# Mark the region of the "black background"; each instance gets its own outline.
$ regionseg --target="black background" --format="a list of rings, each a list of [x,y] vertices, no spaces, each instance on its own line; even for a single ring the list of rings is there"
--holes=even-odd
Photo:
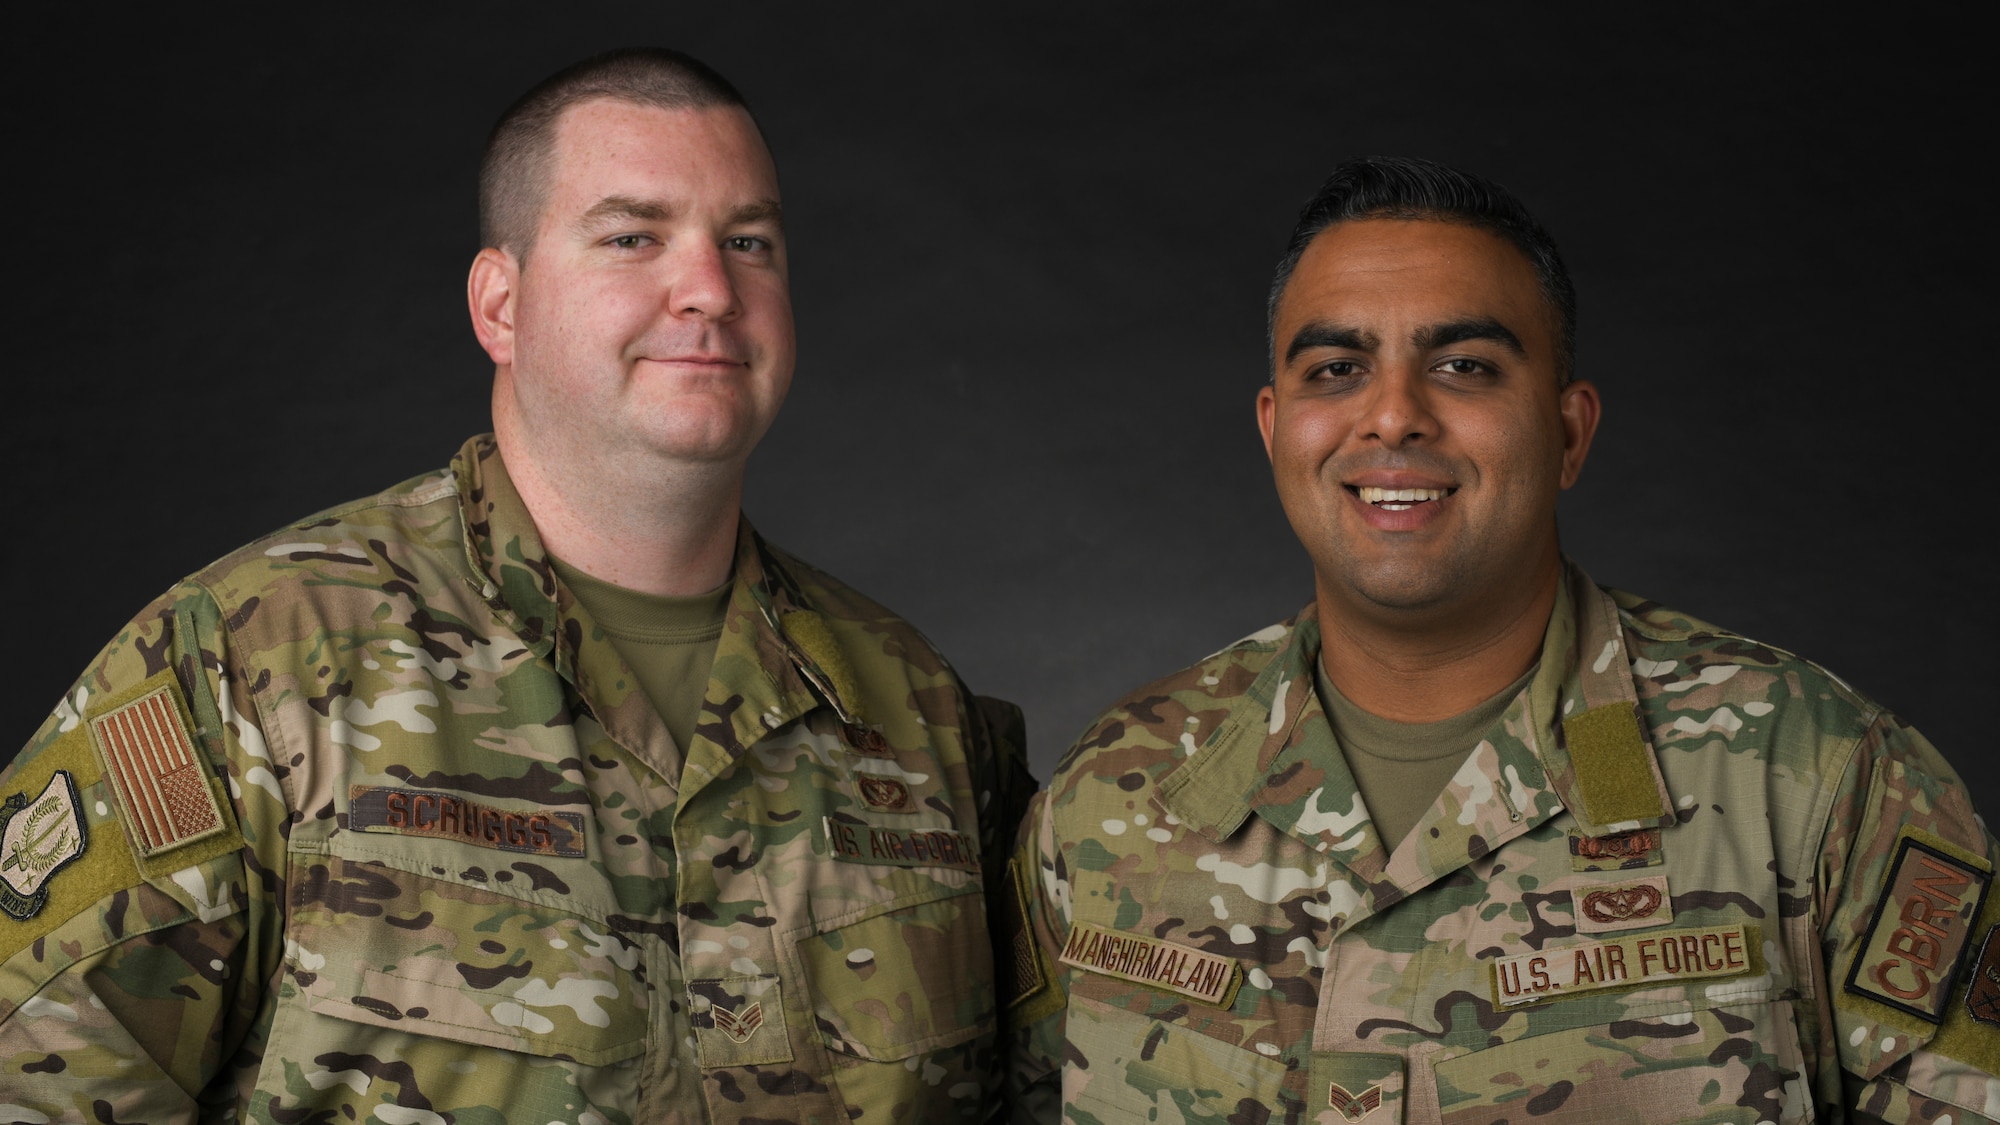
[[[1262,294],[1297,207],[1339,156],[1379,151],[1429,156],[1488,175],[1524,196],[1562,243],[1581,292],[1580,372],[1600,384],[1607,414],[1582,484],[1563,500],[1565,546],[1594,576],[1823,662],[1924,729],[1955,762],[1990,816],[2000,784],[1984,713],[1993,612],[1984,395],[1995,290],[1987,160],[1994,101],[1976,35],[1876,10],[1839,23],[1826,10],[1661,6],[1507,12],[1497,5],[1096,6],[997,11],[654,4],[285,10],[16,22],[11,33],[8,525],[7,743],[18,744],[128,615],[181,575],[283,522],[442,464],[464,436],[485,429],[490,371],[464,312],[478,151],[493,117],[528,85],[577,57],[629,42],[677,45],[721,68],[753,102],[778,160],[786,199],[802,360],[791,400],[752,466],[747,508],[765,534],[897,608],[938,641],[977,689],[1024,703],[1039,771],[1113,697],[1293,611],[1310,596],[1308,566],[1275,501],[1250,406],[1264,373]]]

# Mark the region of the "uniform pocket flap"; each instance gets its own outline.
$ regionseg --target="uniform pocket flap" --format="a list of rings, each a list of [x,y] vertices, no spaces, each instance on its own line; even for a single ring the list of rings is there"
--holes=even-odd
[[[608,927],[601,933],[588,919],[548,906],[367,863],[331,858],[313,867],[297,893],[286,962],[290,983],[301,989],[313,1011],[372,1026],[544,1056],[565,1057],[587,1065],[605,1065],[636,1056],[643,1048],[648,1025],[648,996],[638,972],[640,949]]]
[[[828,1046],[857,1057],[886,1061],[907,1058],[920,1052],[951,1046],[994,1031],[996,1010],[984,900],[975,886],[965,893],[902,906],[800,940],[799,945],[811,986],[816,1021]]]

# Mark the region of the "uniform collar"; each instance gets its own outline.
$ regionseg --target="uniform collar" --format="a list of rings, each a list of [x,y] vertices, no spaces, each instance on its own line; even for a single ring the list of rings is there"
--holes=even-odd
[[[1312,605],[1285,625],[1272,658],[1209,738],[1161,783],[1162,800],[1184,823],[1217,843],[1234,834],[1251,811],[1354,871],[1366,883],[1399,897],[1564,811],[1598,832],[1669,824],[1675,821],[1654,752],[1637,719],[1637,699],[1615,603],[1566,560],[1536,675],[1483,740],[1492,747],[1482,777],[1462,771],[1444,796],[1458,811],[1442,821],[1428,814],[1418,825],[1428,843],[1392,858],[1365,819],[1353,778],[1331,735],[1312,682],[1322,634]]]
[[[468,440],[451,463],[463,520],[468,582],[537,657],[550,661],[581,703],[615,741],[647,762],[670,784],[687,790],[720,776],[752,743],[825,702],[846,718],[854,712],[853,701],[842,700],[825,665],[839,662],[838,653],[806,655],[788,639],[782,624],[788,614],[817,612],[792,572],[744,516],[739,519],[730,598],[716,652],[709,691],[689,747],[676,747],[657,712],[639,689],[637,680],[581,603],[557,578],[531,516],[511,481],[493,434]]]

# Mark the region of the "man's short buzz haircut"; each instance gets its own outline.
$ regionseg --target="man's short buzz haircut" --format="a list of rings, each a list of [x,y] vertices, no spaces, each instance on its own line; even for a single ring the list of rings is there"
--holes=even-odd
[[[670,110],[727,107],[749,108],[740,94],[722,75],[692,56],[666,48],[625,48],[590,57],[556,73],[529,90],[500,117],[487,141],[479,173],[479,213],[481,245],[503,249],[524,263],[536,234],[552,181],[556,124],[565,110],[584,101],[607,99]]]
[[[1281,296],[1304,251],[1317,235],[1340,222],[1368,219],[1427,220],[1457,223],[1491,231],[1512,243],[1529,260],[1553,317],[1556,370],[1560,386],[1567,386],[1574,376],[1576,308],[1575,289],[1551,236],[1513,194],[1495,183],[1440,164],[1418,158],[1370,156],[1342,161],[1302,209],[1276,273],[1267,300],[1267,333],[1273,374],[1277,366],[1276,315]]]

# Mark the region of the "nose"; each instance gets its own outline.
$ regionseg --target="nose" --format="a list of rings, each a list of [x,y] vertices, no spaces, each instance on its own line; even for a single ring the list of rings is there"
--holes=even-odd
[[[669,308],[675,316],[701,318],[720,322],[733,318],[739,310],[736,293],[723,248],[710,244],[697,244],[686,247],[673,257],[674,272],[668,294]]]
[[[1439,431],[1438,421],[1430,409],[1429,389],[1422,372],[1396,367],[1381,372],[1371,383],[1367,402],[1360,420],[1361,436],[1379,441],[1386,448],[1399,448],[1406,444],[1417,444],[1435,438]]]

